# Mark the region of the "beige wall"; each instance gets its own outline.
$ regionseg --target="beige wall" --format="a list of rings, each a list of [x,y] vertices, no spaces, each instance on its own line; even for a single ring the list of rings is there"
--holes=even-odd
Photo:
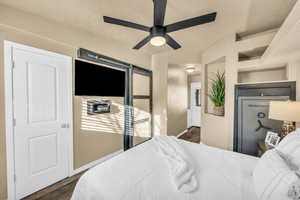
[[[276,68],[278,69],[259,70],[251,71],[239,72],[238,77],[238,83],[252,83],[259,82],[276,81],[287,80],[286,68]]]
[[[222,148],[231,150],[233,149],[234,121],[234,90],[235,86],[238,82],[238,71],[242,71],[245,69],[255,72],[250,72],[250,76],[246,77],[242,75],[239,80],[254,82],[264,79],[266,81],[282,81],[282,79],[297,81],[297,100],[300,100],[300,52],[296,52],[282,56],[270,57],[256,61],[241,63],[238,62],[238,53],[240,49],[250,49],[261,45],[259,41],[255,37],[241,43],[235,42],[235,34],[233,34],[216,43],[202,54],[202,67],[211,62],[225,56],[226,95],[225,100],[225,117],[218,117],[202,112],[202,118],[203,124],[201,134],[201,140],[206,144]],[[286,73],[282,70],[276,70],[270,74],[268,70],[275,68],[279,66],[287,66]],[[205,73],[202,73],[202,83],[204,83]],[[260,71],[258,76],[257,72],[258,68]],[[260,72],[265,69],[267,71]],[[283,75],[286,74],[286,78]]]
[[[7,40],[67,55],[76,58],[76,48],[81,47],[96,51],[102,54],[126,61],[146,68],[150,68],[150,57],[143,54],[126,49],[122,49],[119,45],[110,40],[70,27],[62,26],[54,22],[6,7],[0,6],[0,95],[0,109],[4,111],[4,76],[3,71],[4,67],[3,48],[3,41]],[[74,159],[75,169],[89,162],[100,158],[103,156],[122,148],[122,142],[119,134],[107,133],[104,131],[93,131],[83,130],[80,126],[80,118],[82,114],[81,97],[74,97]],[[6,170],[5,135],[4,112],[0,115],[0,199],[6,199]]]
[[[158,54],[152,56],[152,61],[153,83],[153,87],[157,89],[153,91],[153,100],[154,108],[153,106],[154,126],[154,134],[157,135],[167,135],[167,115],[168,93],[168,86],[167,88],[168,80],[168,55],[166,54]]]
[[[207,114],[202,118],[201,137],[201,142],[202,142],[208,145],[224,149],[228,149],[228,135],[224,127],[226,127],[226,121],[225,117],[216,116],[211,114]]]
[[[201,55],[202,61],[202,66],[206,66],[207,64],[212,63],[216,61],[225,57],[225,81],[226,85],[225,106],[225,116],[221,117],[215,116],[205,112],[205,109],[202,109],[202,119],[201,140],[203,143],[225,149],[232,149],[232,144],[233,140],[232,136],[233,130],[233,119],[234,121],[233,111],[234,107],[232,106],[234,102],[234,85],[237,81],[237,70],[234,66],[236,60],[237,62],[237,56],[234,47],[235,37],[235,33],[219,41],[212,46],[208,49]],[[202,88],[202,102],[206,103],[205,102],[207,88]],[[206,72],[205,74],[205,70],[202,74],[202,86],[205,86]]]
[[[154,115],[154,135],[177,135],[181,132],[187,128],[187,110],[188,106],[187,85],[187,74],[180,65],[175,65],[169,64],[169,53],[164,53],[160,54],[152,55],[153,86],[158,90],[153,91]]]
[[[74,168],[76,169],[86,164],[96,160],[107,155],[108,154],[122,149],[123,143],[123,138],[122,136],[124,128],[124,113],[123,98],[111,97],[83,97],[75,96],[73,99],[74,110],[73,111],[74,117],[73,121],[74,127]],[[87,115],[87,100],[107,100],[112,100],[111,113],[98,115]]]
[[[33,46],[37,47],[41,46],[45,49],[49,48],[53,51],[69,55],[75,57],[77,48],[84,47],[102,54],[113,57],[120,60],[148,68],[150,69],[151,65],[151,57],[138,51],[122,47],[122,45],[113,40],[104,37],[100,35],[96,35],[89,32],[78,29],[71,26],[62,25],[44,18],[3,6],[0,5],[0,25],[8,30],[20,33],[19,38],[22,38],[23,43],[28,43]],[[36,40],[30,38],[26,39],[23,34],[29,35]],[[41,45],[47,41],[47,45]],[[58,46],[53,50],[54,45]],[[68,51],[64,50],[68,48]]]
[[[187,128],[187,120],[188,98],[188,88],[187,75],[184,69],[179,65],[169,65],[168,68],[168,107],[167,112],[168,110],[167,117],[167,134],[171,136],[176,136]]]
[[[201,80],[201,73],[196,73],[198,74],[192,74],[188,75],[188,82],[191,83],[196,82],[200,82]]]

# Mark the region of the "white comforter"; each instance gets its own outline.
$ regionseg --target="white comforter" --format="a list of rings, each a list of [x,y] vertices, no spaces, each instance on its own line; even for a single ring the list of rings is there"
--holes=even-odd
[[[178,191],[172,182],[168,165],[158,152],[153,141],[148,141],[105,162],[91,169],[82,176],[77,184],[71,200],[257,200],[252,183],[252,172],[257,160],[257,158],[218,149],[207,146],[203,144],[196,144],[180,140],[179,143],[191,159],[190,161],[196,171],[198,187],[194,192],[189,193],[185,193]]]

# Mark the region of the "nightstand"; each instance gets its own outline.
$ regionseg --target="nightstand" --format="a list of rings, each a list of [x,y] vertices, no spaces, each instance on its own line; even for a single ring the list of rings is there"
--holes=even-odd
[[[258,156],[260,157],[267,151],[271,149],[273,149],[273,147],[271,147],[264,142],[263,140],[258,140],[260,141],[257,141],[258,152]]]

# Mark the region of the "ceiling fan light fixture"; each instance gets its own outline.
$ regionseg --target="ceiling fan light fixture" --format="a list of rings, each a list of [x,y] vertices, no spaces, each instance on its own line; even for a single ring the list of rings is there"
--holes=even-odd
[[[161,46],[165,44],[166,44],[166,40],[165,37],[161,36],[154,36],[156,37],[152,37],[150,41],[151,45],[156,46]]]

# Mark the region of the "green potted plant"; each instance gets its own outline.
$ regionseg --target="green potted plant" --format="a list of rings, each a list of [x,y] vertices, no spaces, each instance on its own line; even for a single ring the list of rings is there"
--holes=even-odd
[[[214,114],[220,116],[224,116],[224,112],[225,96],[225,73],[220,73],[219,70],[216,74],[216,78],[214,79],[212,79],[212,83],[209,96],[214,105]]]

